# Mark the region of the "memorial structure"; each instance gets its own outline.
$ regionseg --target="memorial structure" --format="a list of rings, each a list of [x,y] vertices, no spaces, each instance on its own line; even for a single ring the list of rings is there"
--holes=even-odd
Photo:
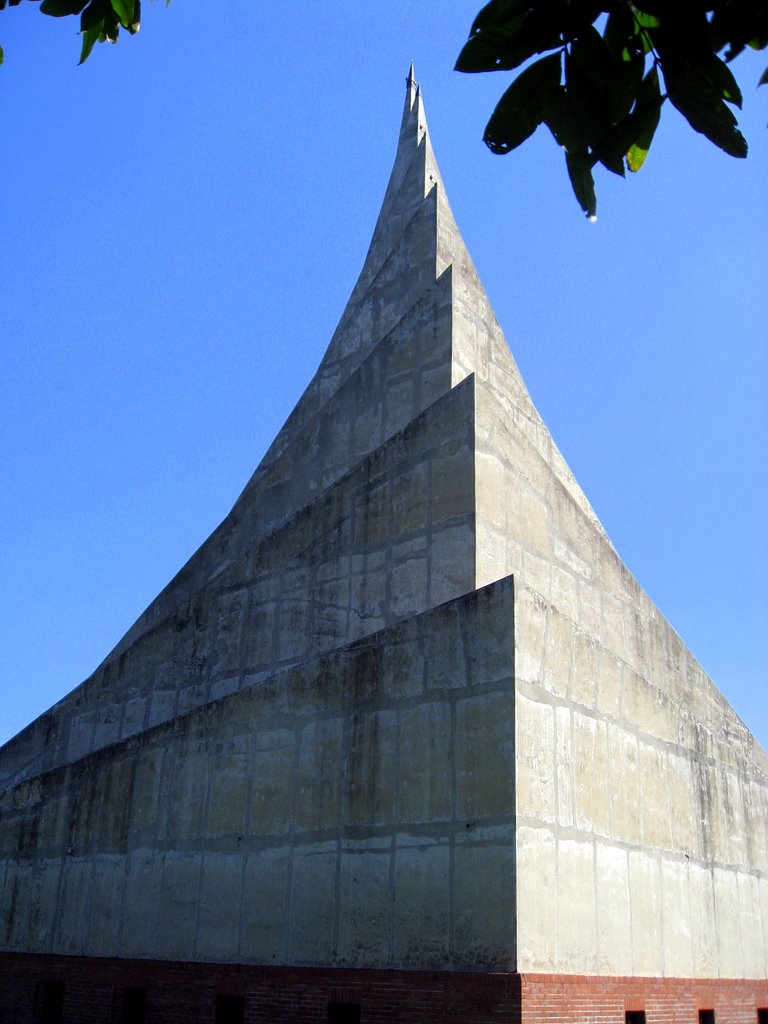
[[[0,750],[0,1020],[311,1024],[603,1022],[607,1024],[768,1024],[768,758],[620,560],[533,405],[455,225],[433,153],[420,94],[411,71],[394,167],[364,267],[318,371],[228,516],[87,680]]]

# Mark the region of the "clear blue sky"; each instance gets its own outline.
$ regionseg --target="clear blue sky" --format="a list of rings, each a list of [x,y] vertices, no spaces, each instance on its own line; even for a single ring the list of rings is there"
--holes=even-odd
[[[408,63],[415,60],[437,156],[454,213],[536,404],[626,564],[759,739],[768,747],[767,476],[768,88],[754,89],[765,60],[744,63],[745,127],[753,151],[746,162],[725,157],[668,110],[645,169],[629,182],[600,174],[598,224],[587,223],[571,195],[561,155],[545,129],[511,157],[494,157],[481,145],[482,128],[506,82],[503,75],[466,77],[451,70],[480,1],[328,2],[145,2],[141,34],[97,49],[82,69],[74,23],[42,17],[33,2],[0,12],[0,38],[7,60],[0,72],[0,113],[4,158],[0,259],[0,742],[8,738],[85,678],[227,512],[316,368],[362,264],[394,154]]]

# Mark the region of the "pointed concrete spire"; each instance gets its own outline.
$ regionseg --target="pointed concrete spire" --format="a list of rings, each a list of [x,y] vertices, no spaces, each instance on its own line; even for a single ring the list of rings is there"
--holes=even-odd
[[[416,80],[416,75],[414,72],[414,61],[412,60],[408,75],[406,79],[406,108],[402,113],[402,119],[403,125],[408,120],[414,107],[414,103],[416,99],[416,94],[419,88],[419,84]]]
[[[412,62],[406,81],[406,93],[395,159],[377,222],[366,263],[368,264],[375,249],[382,249],[380,236],[382,228],[386,227],[395,206],[404,209],[420,203],[429,190],[427,186],[425,153],[421,144],[428,134],[420,87],[414,76],[414,66]]]
[[[366,258],[350,298],[314,378],[254,477],[258,478],[265,466],[286,447],[312,416],[316,416],[329,400],[388,337],[397,324],[402,329],[418,305],[451,307],[451,314],[440,317],[441,345],[445,344],[451,369],[447,386],[455,385],[472,373],[484,373],[489,363],[504,367],[526,407],[531,403],[452,214],[432,147],[421,89],[411,63],[406,79],[406,94],[393,166]],[[478,333],[477,324],[485,325]]]
[[[419,86],[417,81],[416,81],[413,62],[412,61],[406,79],[406,93],[400,133],[402,139],[403,134],[413,127],[414,123],[414,109],[419,91]]]
[[[509,410],[515,410],[510,432],[518,432],[573,496],[588,507],[533,407],[451,213],[430,143],[421,90],[409,71],[404,114],[390,181],[364,266],[320,367],[227,518],[126,634],[101,667],[106,688],[118,685],[110,667],[132,650],[139,680],[145,647],[163,665],[175,663],[178,627],[198,619],[204,632],[208,608],[217,609],[211,631],[245,619],[244,579],[248,588],[248,616],[263,615],[268,635],[245,653],[250,678],[341,641],[356,638],[397,620],[404,613],[405,575],[415,573],[415,563],[380,571],[398,576],[391,584],[362,565],[353,600],[343,602],[332,629],[325,620],[325,577],[314,577],[309,551],[328,545],[333,559],[350,557],[357,550],[351,540],[342,556],[332,531],[355,520],[357,534],[377,530],[364,507],[337,514],[351,488],[365,492],[367,475],[385,452],[396,461],[424,443],[433,423],[441,445],[455,431],[456,459],[449,478],[464,482],[445,522],[430,528],[429,583],[420,581],[407,608],[420,611],[519,569],[514,542],[500,551],[494,532],[500,505],[496,489],[485,487],[473,498],[474,434],[484,444]],[[105,690],[94,685],[74,694],[55,713],[68,723],[56,751],[32,742],[34,764],[47,767],[115,740],[116,721],[93,733],[92,717]],[[214,646],[208,664],[216,686],[241,655]],[[172,715],[174,705],[152,695],[158,711],[151,725]],[[270,608],[279,592],[285,608],[273,630]],[[474,394],[482,389],[483,410],[501,409],[475,419]],[[204,702],[207,690],[188,694],[183,700]],[[515,508],[512,495],[500,507]],[[392,523],[409,517],[392,512]]]
[[[359,321],[358,308],[386,267],[387,276],[394,274],[403,278],[403,286],[394,290],[387,304],[388,316],[379,326],[384,329],[403,314],[414,300],[413,282],[422,277],[422,289],[435,282],[437,261],[437,219],[436,196],[430,195],[441,181],[429,138],[421,91],[411,64],[406,81],[406,94],[394,163],[363,268],[323,361],[335,363],[341,352],[348,353],[357,348],[357,342],[349,342],[350,321]],[[367,351],[376,340],[366,328],[364,344]],[[415,245],[415,235],[419,235],[420,243]]]

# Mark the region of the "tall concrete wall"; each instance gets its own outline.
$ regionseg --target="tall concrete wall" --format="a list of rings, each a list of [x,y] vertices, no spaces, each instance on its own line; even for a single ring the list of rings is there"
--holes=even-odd
[[[533,589],[519,586],[516,613],[516,666],[519,969],[525,970],[679,977],[767,977],[766,938],[768,934],[767,788],[764,756],[667,625],[650,616],[645,621],[649,666],[641,675],[596,632],[589,632]]]
[[[477,393],[475,438],[476,586],[513,573],[517,581],[516,640],[517,663],[518,967],[520,971],[682,977],[768,977],[768,758],[624,566],[533,405],[455,224],[443,190],[438,186],[438,270],[450,264],[454,280],[452,382],[474,374]]]
[[[478,382],[476,438],[477,583],[513,572],[518,582],[517,661],[518,964],[520,970],[683,977],[768,977],[768,758],[624,566],[578,489],[525,405],[509,406],[507,378],[492,332],[485,333],[487,382]]]
[[[340,649],[254,683],[238,693],[6,791],[0,804],[0,894],[10,912],[0,919],[0,947],[28,952],[287,964],[506,969],[514,966],[514,716],[512,580],[504,580]]]

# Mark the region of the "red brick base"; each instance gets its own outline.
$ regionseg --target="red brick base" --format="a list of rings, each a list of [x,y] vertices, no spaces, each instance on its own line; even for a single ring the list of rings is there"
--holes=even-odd
[[[43,982],[65,982],[62,1024],[119,1024],[117,993],[128,987],[147,990],[146,1024],[214,1024],[217,995],[243,995],[246,1024],[328,1024],[328,1003],[352,1003],[361,1006],[361,1024],[576,1024],[625,1024],[625,1011],[644,1010],[648,1024],[699,1024],[698,1009],[714,1009],[716,1024],[758,1024],[757,1008],[768,1008],[768,981],[698,980],[436,972],[301,968],[280,968],[0,953],[0,1024],[32,1024],[38,1022]]]
[[[616,977],[528,974],[521,976],[521,1024],[624,1024],[626,1011],[645,1011],[647,1024],[699,1024],[699,1009],[714,1010],[716,1024],[757,1024],[757,1008],[768,1008],[768,981],[674,979],[670,978]]]

